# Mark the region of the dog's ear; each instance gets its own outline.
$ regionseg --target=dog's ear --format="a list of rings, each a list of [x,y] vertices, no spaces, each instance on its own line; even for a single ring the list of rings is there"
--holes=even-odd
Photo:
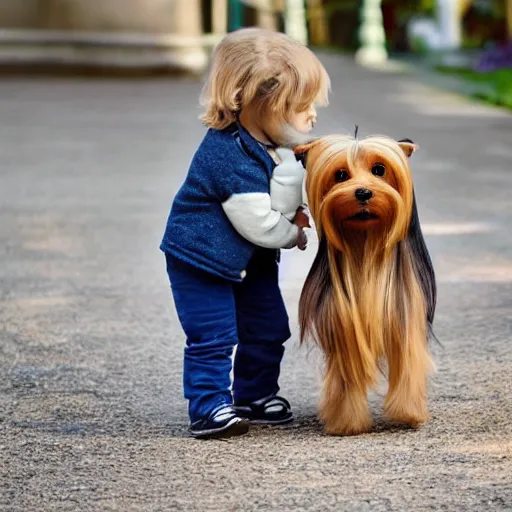
[[[402,150],[408,158],[419,148],[411,139],[405,138],[398,141],[398,144]]]
[[[318,139],[316,139],[311,141],[304,144],[300,144],[293,147],[293,150],[296,155],[306,155],[312,147],[313,147],[319,142]]]
[[[292,148],[295,154],[297,161],[301,162],[304,167],[306,167],[306,163],[307,155],[311,148],[315,146],[319,141],[316,139],[309,142],[302,144],[297,145]]]

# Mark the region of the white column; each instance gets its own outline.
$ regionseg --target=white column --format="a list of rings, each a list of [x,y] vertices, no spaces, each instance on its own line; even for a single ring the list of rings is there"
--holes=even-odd
[[[443,50],[444,49],[448,50],[460,48],[462,35],[461,18],[459,14],[459,9],[458,0],[437,0],[437,15]]]
[[[255,9],[256,11],[256,22],[259,27],[271,30],[277,30],[277,17],[275,2],[274,0],[241,0],[242,3]]]
[[[175,53],[180,64],[190,69],[200,71],[207,66],[208,58],[205,49],[200,43],[200,38],[203,33],[202,28],[202,13],[201,0],[179,0],[174,2],[174,30],[176,34],[191,37],[197,37],[198,44],[184,48],[178,48]]]
[[[361,20],[359,32],[360,43],[360,47],[355,56],[356,61],[364,65],[377,65],[387,61],[387,53],[385,45],[386,41],[381,8],[381,0],[363,0],[363,4],[361,8]]]
[[[306,13],[303,0],[286,0],[285,21],[285,30],[287,35],[307,46],[308,41],[306,17]]]
[[[227,33],[228,17],[228,0],[213,0],[212,5],[212,29],[213,33],[221,36]]]

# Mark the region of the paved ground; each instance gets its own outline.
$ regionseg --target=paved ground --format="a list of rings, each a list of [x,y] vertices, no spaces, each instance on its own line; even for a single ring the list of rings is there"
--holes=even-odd
[[[436,331],[444,346],[433,348],[439,371],[431,381],[431,422],[420,431],[390,429],[380,417],[381,393],[373,397],[376,425],[375,433],[353,438],[325,437],[315,415],[320,369],[318,354],[297,346],[296,311],[298,295],[314,251],[287,253],[283,261],[283,287],[294,327],[282,374],[282,391],[293,403],[298,419],[288,430],[254,429],[248,436],[228,441],[199,442],[189,438],[181,384],[183,338],[172,309],[166,274],[158,246],[170,202],[186,171],[188,161],[203,132],[194,112],[199,84],[189,79],[79,81],[71,79],[3,79],[0,86],[0,511],[166,510],[449,511],[512,510],[512,207],[512,116],[423,86],[411,77],[362,71],[343,58],[325,57],[334,82],[332,106],[322,113],[319,131],[343,131],[358,123],[363,134],[378,132],[414,139],[423,148],[413,159],[420,212],[439,278],[439,304]]]

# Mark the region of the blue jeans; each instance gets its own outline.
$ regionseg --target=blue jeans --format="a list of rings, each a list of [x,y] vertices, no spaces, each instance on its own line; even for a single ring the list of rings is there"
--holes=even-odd
[[[280,365],[284,351],[283,343],[290,337],[289,321],[278,283],[278,265],[275,251],[258,249],[247,268],[247,277],[239,284],[200,270],[167,254],[167,268],[174,300],[180,322],[187,337],[184,362],[184,395],[189,401],[189,414],[191,423],[206,416],[219,404],[232,404],[232,399],[230,375],[233,349],[237,345],[234,363],[233,397],[236,404],[241,405],[277,393]]]

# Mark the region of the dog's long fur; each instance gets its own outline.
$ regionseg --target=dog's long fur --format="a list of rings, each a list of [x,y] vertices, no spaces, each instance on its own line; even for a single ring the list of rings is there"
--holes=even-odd
[[[433,267],[421,232],[408,159],[416,147],[411,141],[397,142],[386,137],[371,137],[358,141],[351,137],[337,135],[320,138],[309,144],[296,147],[296,153],[307,154],[306,190],[310,209],[319,234],[319,249],[302,291],[299,309],[301,340],[312,337],[324,352],[326,364],[323,392],[319,410],[327,432],[332,434],[349,435],[370,431],[372,422],[367,400],[367,391],[375,385],[381,361],[387,361],[389,386],[385,402],[385,414],[393,421],[417,427],[428,419],[426,396],[427,375],[433,366],[428,349],[428,340],[436,304],[436,288]],[[363,203],[355,198],[355,191],[362,188],[372,191],[373,196]],[[386,171],[383,177],[372,175],[371,168],[377,163],[383,164]],[[362,210],[376,216],[367,222],[352,219]],[[345,182],[336,183],[335,173],[341,169],[350,176]]]

